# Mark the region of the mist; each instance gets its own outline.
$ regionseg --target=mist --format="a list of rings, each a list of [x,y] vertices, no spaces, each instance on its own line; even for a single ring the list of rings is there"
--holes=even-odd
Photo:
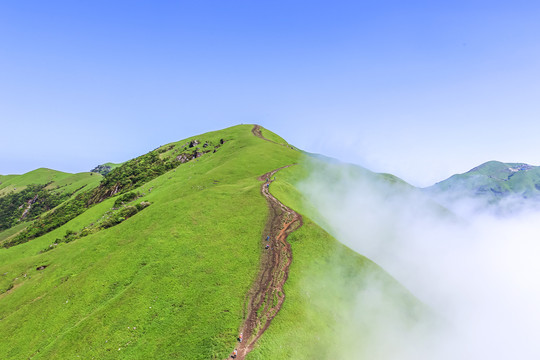
[[[429,198],[418,189],[348,165],[331,164],[315,160],[309,177],[297,185],[302,194],[318,212],[309,215],[341,242],[379,265],[404,286],[434,314],[435,321],[422,320],[412,325],[402,319],[403,314],[388,304],[392,299],[382,298],[376,279],[356,294],[357,303],[336,337],[339,359],[540,359],[540,277],[540,230],[540,211],[528,206],[523,199],[523,211],[503,216],[498,212],[472,211],[473,206],[462,206],[463,214],[458,206],[449,211]]]

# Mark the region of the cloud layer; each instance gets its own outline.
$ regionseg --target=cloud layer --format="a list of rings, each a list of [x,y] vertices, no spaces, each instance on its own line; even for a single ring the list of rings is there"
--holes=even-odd
[[[524,211],[513,217],[495,216],[485,212],[480,213],[452,214],[428,199],[416,189],[385,181],[382,177],[349,167],[332,164],[323,165],[318,162],[308,178],[299,185],[300,192],[318,209],[321,223],[339,240],[359,253],[366,256],[380,265],[434,311],[438,320],[436,325],[428,322],[411,325],[387,303],[393,300],[381,298],[376,280],[357,294],[357,304],[339,337],[341,355],[336,358],[351,359],[367,358],[372,359],[540,359],[540,312],[537,307],[540,302],[540,263],[536,260],[540,252],[540,212]]]

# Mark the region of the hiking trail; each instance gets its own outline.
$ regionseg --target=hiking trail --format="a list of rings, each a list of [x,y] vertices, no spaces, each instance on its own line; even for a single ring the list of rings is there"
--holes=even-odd
[[[259,125],[254,125],[254,126],[252,130],[253,135],[262,139],[270,142],[275,143],[274,141],[268,139],[263,136],[261,130],[261,126]]]
[[[259,125],[254,125],[253,129],[252,127],[252,132],[254,136],[258,137],[264,140],[278,145],[287,147],[294,150],[299,150],[294,147],[286,143],[279,143],[269,139],[265,138],[262,134],[261,128],[263,128]]]
[[[288,277],[289,269],[292,259],[291,245],[287,241],[287,236],[303,224],[301,215],[283,204],[269,192],[269,186],[274,181],[272,177],[280,170],[294,165],[295,164],[282,167],[261,175],[258,180],[264,182],[261,186],[261,193],[266,198],[269,210],[269,216],[261,240],[262,254],[259,272],[253,285],[246,297],[246,302],[244,312],[244,322],[239,330],[244,336],[243,341],[237,344],[236,348],[238,352],[236,359],[243,360],[248,353],[253,349],[256,343],[269,326],[272,320],[277,314],[281,308],[285,297],[283,287]],[[263,137],[260,130],[260,126],[255,125],[252,131],[254,135],[268,141],[274,142]],[[267,243],[271,247],[268,249],[264,248]]]

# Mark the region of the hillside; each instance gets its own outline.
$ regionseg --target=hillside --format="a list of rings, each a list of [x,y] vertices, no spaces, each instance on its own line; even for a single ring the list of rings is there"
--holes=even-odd
[[[38,184],[42,185],[47,184],[47,189],[57,189],[64,193],[73,192],[83,187],[93,188],[98,185],[102,178],[101,175],[89,172],[73,174],[44,168],[40,168],[21,175],[0,175],[0,197],[10,193],[14,193],[22,191],[29,185],[34,184]]]
[[[238,344],[236,338],[242,329],[250,329],[241,345],[253,343],[247,358],[323,358],[339,345],[330,334],[356,303],[353,289],[361,289],[367,278],[380,278],[381,296],[394,299],[393,311],[402,312],[412,325],[421,312],[421,304],[378,266],[340,244],[309,218],[316,215],[299,197],[294,183],[305,174],[308,157],[268,130],[250,125],[242,125],[199,135],[163,146],[113,169],[90,191],[70,197],[54,210],[36,219],[20,241],[0,250],[0,335],[4,340],[0,346],[0,359],[38,359],[92,358],[101,359],[224,359]],[[312,337],[314,331],[326,339],[314,348]],[[275,208],[264,195],[265,187],[276,197]],[[302,215],[302,222],[292,225],[295,219],[295,210]],[[278,287],[258,286],[260,280]],[[368,335],[371,327],[366,323],[363,331]],[[290,165],[274,174],[263,175]],[[290,207],[286,212],[280,201]],[[257,318],[251,326],[251,314]],[[397,182],[395,177],[380,175]],[[267,325],[267,332],[258,332]]]
[[[20,175],[14,175],[0,176],[0,245],[4,244],[30,225],[33,220],[78,194],[90,191],[98,185],[103,178],[101,175],[92,173],[81,173],[73,174],[42,168]]]

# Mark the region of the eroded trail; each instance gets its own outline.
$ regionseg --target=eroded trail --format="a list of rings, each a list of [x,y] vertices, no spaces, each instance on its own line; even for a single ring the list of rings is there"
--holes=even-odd
[[[268,139],[263,136],[261,130],[261,126],[259,125],[254,125],[253,129],[252,130],[253,135],[254,135],[264,140],[271,142],[274,142]]]
[[[282,306],[285,296],[283,285],[287,279],[292,257],[291,245],[286,241],[288,234],[300,227],[302,223],[302,217],[294,211],[277,200],[269,191],[269,186],[273,182],[272,178],[281,168],[265,174],[258,178],[263,181],[261,192],[267,200],[270,214],[261,241],[263,252],[259,274],[247,298],[244,323],[240,331],[244,334],[244,338],[237,348],[238,352],[237,359],[244,359],[247,353],[252,350],[256,342],[268,327]],[[268,249],[264,249],[266,244],[270,245]]]
[[[297,213],[277,200],[269,191],[274,176],[279,170],[293,165],[288,165],[260,176],[259,180],[264,182],[261,186],[261,193],[266,198],[269,209],[269,217],[261,238],[262,255],[260,269],[256,281],[247,295],[244,316],[244,321],[240,330],[244,336],[243,341],[237,345],[237,359],[244,359],[270,324],[272,320],[280,310],[285,298],[283,287],[287,279],[292,257],[291,245],[287,241],[287,236],[302,225],[302,217]],[[259,126],[254,126],[253,134],[262,138]],[[264,248],[268,243],[269,249]]]

